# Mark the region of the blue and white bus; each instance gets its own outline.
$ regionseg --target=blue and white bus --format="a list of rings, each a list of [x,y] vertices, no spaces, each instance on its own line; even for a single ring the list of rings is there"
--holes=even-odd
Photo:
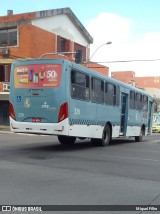
[[[10,103],[10,123],[11,131],[18,133],[32,133],[39,134],[56,135],[61,144],[73,144],[77,138],[83,139],[90,138],[92,142],[104,146],[109,144],[112,138],[134,137],[136,141],[141,141],[143,136],[151,133],[152,116],[153,106],[153,98],[142,90],[136,88],[94,71],[78,64],[62,59],[31,59],[14,62],[12,65],[11,70],[10,95],[9,99]]]

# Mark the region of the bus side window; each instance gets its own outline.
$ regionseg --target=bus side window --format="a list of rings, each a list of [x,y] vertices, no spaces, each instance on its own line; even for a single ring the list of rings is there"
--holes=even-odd
[[[143,96],[143,101],[142,110],[144,111],[148,111],[148,97],[144,95]]]
[[[117,88],[116,85],[111,84],[109,83],[105,83],[105,104],[114,106],[117,105],[119,105],[119,103],[117,104],[117,94],[118,96],[117,92]]]
[[[91,79],[91,101],[97,103],[104,103],[104,81],[101,80],[93,77]]]
[[[119,106],[120,94],[120,87],[118,86],[116,86],[116,105]]]
[[[142,110],[142,94],[138,93],[136,93],[136,109],[138,110]]]
[[[90,95],[89,88],[89,76],[77,71],[73,70],[71,72],[71,97],[74,98],[82,100],[84,100],[88,101],[89,99],[89,93]]]
[[[130,91],[130,107],[131,109],[135,109],[135,92],[134,91]]]

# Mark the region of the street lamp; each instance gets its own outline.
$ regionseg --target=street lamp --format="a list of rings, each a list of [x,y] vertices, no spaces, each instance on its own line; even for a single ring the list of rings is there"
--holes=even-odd
[[[88,61],[88,63],[97,51],[98,49],[105,45],[109,45],[113,43],[111,41],[107,41],[109,42],[103,44],[98,47],[97,48],[89,59]]]

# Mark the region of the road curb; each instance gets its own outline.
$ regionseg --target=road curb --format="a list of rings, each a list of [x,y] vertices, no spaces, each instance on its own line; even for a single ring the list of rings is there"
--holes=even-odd
[[[13,132],[10,131],[5,130],[7,131],[4,130],[0,130],[0,133],[5,133],[9,134]]]

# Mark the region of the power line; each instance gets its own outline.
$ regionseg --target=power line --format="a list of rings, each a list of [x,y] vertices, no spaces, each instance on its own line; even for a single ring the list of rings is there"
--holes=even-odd
[[[131,60],[117,60],[113,61],[115,60],[111,61],[99,62],[93,62],[96,63],[119,63],[132,62],[145,62],[156,61],[160,61],[160,59],[135,59]]]

